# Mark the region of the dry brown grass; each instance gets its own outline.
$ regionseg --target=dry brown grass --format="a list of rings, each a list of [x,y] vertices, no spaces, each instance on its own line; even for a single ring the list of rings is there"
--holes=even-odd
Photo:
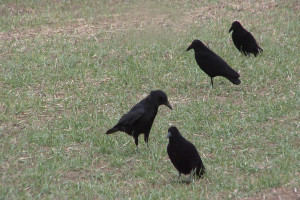
[[[70,38],[79,39],[83,37],[94,38],[100,43],[103,38],[98,38],[98,33],[108,33],[117,34],[134,30],[140,31],[148,29],[162,29],[166,28],[181,31],[185,30],[190,24],[200,23],[206,20],[212,19],[217,20],[218,16],[230,16],[234,19],[234,11],[237,10],[243,12],[250,12],[254,13],[267,12],[277,7],[278,3],[274,1],[254,1],[244,1],[232,3],[233,2],[222,1],[224,2],[214,5],[196,6],[191,9],[177,10],[171,12],[165,8],[163,9],[159,8],[153,3],[145,3],[149,6],[142,4],[138,4],[128,8],[127,10],[121,13],[106,15],[99,15],[93,22],[87,21],[83,18],[77,18],[65,24],[56,26],[55,22],[50,22],[50,26],[41,25],[40,27],[31,29],[32,28],[26,29],[16,27],[9,31],[0,33],[0,42],[6,41],[17,40],[30,39],[41,36],[44,37],[50,37],[62,35],[72,37]],[[17,14],[21,15],[25,14],[34,15],[39,15],[40,11],[21,5],[11,4],[7,8],[11,14]],[[299,9],[299,2],[295,1],[294,5],[290,5],[295,9]],[[76,10],[81,9],[78,6],[73,8]]]
[[[300,188],[280,187],[282,188],[275,188],[264,192],[259,195],[253,197],[241,198],[244,200],[296,200],[300,199],[300,195],[299,190]]]

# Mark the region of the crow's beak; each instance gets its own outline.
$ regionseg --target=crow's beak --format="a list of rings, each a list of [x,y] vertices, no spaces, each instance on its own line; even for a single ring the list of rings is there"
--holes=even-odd
[[[233,29],[232,26],[229,30],[229,34]]]
[[[171,136],[171,132],[168,132],[167,137],[165,138],[170,138]]]
[[[172,107],[170,103],[168,101],[165,105],[170,109],[172,110]]]
[[[188,52],[191,48],[192,50],[192,43],[187,49]]]

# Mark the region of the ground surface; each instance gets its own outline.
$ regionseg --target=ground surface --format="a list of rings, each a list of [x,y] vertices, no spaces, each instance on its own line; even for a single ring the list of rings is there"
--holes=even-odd
[[[0,2],[0,186],[0,199],[70,199],[74,198],[105,199],[113,197],[120,199],[299,199],[299,145],[300,65],[299,54],[300,6],[298,1],[183,1],[85,1],[5,0]],[[165,107],[160,108],[149,137],[150,153],[140,136],[140,153],[136,152],[133,139],[122,133],[106,136],[105,131],[113,126],[124,113],[153,89],[162,89],[167,93],[174,110],[170,111]],[[205,179],[188,184],[183,181],[176,181],[177,173],[166,154],[167,130],[170,125],[176,125],[184,136],[197,146],[207,170]],[[200,39],[241,74],[241,85],[235,86],[222,77],[214,78],[215,87],[211,89],[209,79],[197,66],[192,52],[185,52],[188,45],[196,38]],[[264,51],[259,57],[244,57],[235,49],[228,31],[233,20],[238,20],[253,34]]]

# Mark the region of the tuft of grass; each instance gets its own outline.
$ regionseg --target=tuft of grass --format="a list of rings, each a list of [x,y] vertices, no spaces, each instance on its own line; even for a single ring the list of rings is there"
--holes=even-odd
[[[300,103],[299,88],[300,63],[299,58],[299,3],[295,1],[280,2],[276,1],[237,2],[231,1],[155,1],[149,2],[137,1],[126,1],[118,3],[114,1],[58,1],[13,0],[0,2],[0,151],[0,199],[74,198],[103,199],[109,198],[156,199],[224,199],[256,197],[275,188],[299,188],[299,107]],[[149,141],[151,153],[140,137],[139,153],[137,154],[133,139],[123,132],[105,136],[105,131],[116,123],[120,117],[152,90],[161,89],[167,93],[174,110],[170,111],[162,105],[151,130]],[[184,181],[176,181],[177,173],[168,158],[166,151],[167,142],[166,133],[170,125],[176,125],[184,136],[197,147],[208,171],[204,179],[188,184]],[[209,78],[198,68],[192,52],[185,52],[188,45],[196,38],[200,39],[241,74],[241,85],[235,86],[222,77],[215,77],[215,87],[211,90]],[[238,19],[257,39],[264,52],[256,58],[242,56],[235,48],[228,33],[231,22]]]

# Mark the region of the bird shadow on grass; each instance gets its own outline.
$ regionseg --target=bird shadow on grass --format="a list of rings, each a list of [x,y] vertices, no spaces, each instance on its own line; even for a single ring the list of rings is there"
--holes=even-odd
[[[178,184],[183,185],[183,184],[187,185],[194,184],[209,184],[211,182],[211,178],[206,176],[206,177],[199,179],[194,177],[191,181],[189,178],[185,179],[184,178],[180,179],[175,179],[170,181],[170,183],[175,185]]]
[[[183,184],[188,185],[194,182],[190,180],[181,180],[175,179],[177,180],[171,180],[170,183],[173,184]]]
[[[130,145],[126,145],[128,144],[124,145],[119,149],[121,149],[121,153],[124,155],[130,155],[128,156],[132,155],[141,156],[149,154],[150,154],[154,153],[146,146],[141,145],[138,147],[130,147]]]
[[[218,79],[216,79],[216,82],[214,79],[214,86],[212,87],[210,83],[209,81],[208,83],[208,81],[203,84],[198,84],[197,83],[196,88],[200,90],[200,91],[211,92],[217,89],[219,88],[217,87],[221,87],[226,86],[227,88],[227,83],[220,78]]]
[[[135,147],[131,147],[128,145],[125,146],[125,145],[119,149],[121,154],[130,156],[134,155],[138,155],[141,154],[141,149]]]

